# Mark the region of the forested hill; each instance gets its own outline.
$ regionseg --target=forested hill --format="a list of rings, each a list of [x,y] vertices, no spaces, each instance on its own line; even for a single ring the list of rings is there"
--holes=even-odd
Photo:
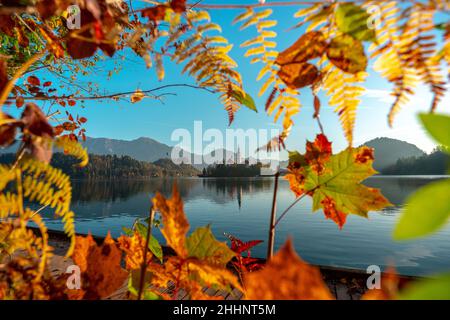
[[[438,150],[437,150],[428,155],[424,155],[420,157],[412,157],[399,159],[395,164],[387,167],[383,169],[381,173],[387,175],[443,175],[447,173],[448,164],[450,160],[447,154]]]
[[[157,163],[153,163],[136,160],[128,156],[104,155],[90,155],[89,164],[83,168],[76,167],[77,160],[71,157],[63,155],[62,153],[54,153],[51,164],[55,167],[61,169],[66,173],[73,178],[106,179],[112,178],[116,179],[127,178],[160,177],[169,176],[197,176],[200,171],[189,165],[176,165],[170,161],[157,161]],[[15,156],[14,154],[4,154],[0,156],[0,163],[12,163]]]
[[[400,140],[383,137],[365,142],[364,145],[374,148],[375,154],[374,169],[381,172],[386,168],[390,166],[395,165],[399,159],[424,156],[426,153],[413,144]]]

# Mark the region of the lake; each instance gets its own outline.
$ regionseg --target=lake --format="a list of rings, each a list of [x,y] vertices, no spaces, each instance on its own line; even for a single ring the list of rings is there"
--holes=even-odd
[[[245,241],[259,239],[266,241],[253,249],[252,256],[265,257],[270,212],[273,190],[273,178],[193,178],[163,179],[157,178],[144,181],[74,181],[72,209],[76,214],[76,231],[82,233],[90,232],[103,237],[109,230],[115,238],[122,233],[122,226],[130,227],[137,217],[147,217],[151,198],[155,191],[160,191],[167,196],[171,194],[173,181],[177,181],[180,193],[185,203],[185,210],[191,225],[191,231],[196,227],[211,224],[214,233],[218,239],[225,241],[224,232],[234,235]],[[400,274],[421,275],[450,270],[450,226],[430,237],[406,242],[393,241],[391,235],[402,205],[407,197],[418,188],[436,179],[436,177],[388,177],[378,176],[366,180],[365,184],[372,187],[382,188],[382,193],[396,206],[377,212],[371,212],[368,219],[353,215],[349,216],[343,230],[339,230],[335,223],[326,219],[321,211],[311,213],[311,200],[308,196],[295,206],[277,226],[275,248],[279,248],[289,236],[293,238],[296,250],[303,259],[313,264],[364,269],[371,265],[378,265],[383,268],[394,263]],[[295,198],[286,181],[281,177],[278,195],[278,213],[282,212]],[[51,218],[45,218],[49,229],[61,229],[61,221]],[[155,235],[162,241],[162,235],[156,230]]]

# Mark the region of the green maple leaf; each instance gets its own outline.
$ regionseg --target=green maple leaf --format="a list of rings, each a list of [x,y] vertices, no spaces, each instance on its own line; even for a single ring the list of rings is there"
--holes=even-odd
[[[313,211],[323,208],[327,218],[332,218],[341,228],[345,222],[345,219],[348,214],[354,214],[367,217],[370,210],[379,210],[391,205],[378,189],[368,187],[360,183],[377,172],[372,168],[373,158],[373,154],[372,149],[365,147],[359,148],[349,148],[335,155],[331,156],[329,160],[324,163],[324,169],[321,174],[311,167],[305,167],[305,176],[304,189],[307,193],[312,194],[313,200]]]
[[[376,34],[374,29],[369,28],[369,23],[371,18],[369,13],[363,8],[359,6],[352,3],[343,3],[338,6],[335,13],[336,23],[339,30],[344,33],[350,35],[356,39],[361,41],[365,41],[374,42],[376,39]]]
[[[216,239],[212,233],[209,225],[205,227],[198,228],[186,239],[186,245],[188,252],[188,257],[195,257],[199,259],[204,260],[211,264],[220,266],[224,267],[235,255],[235,253],[229,249],[225,242],[221,242]]]

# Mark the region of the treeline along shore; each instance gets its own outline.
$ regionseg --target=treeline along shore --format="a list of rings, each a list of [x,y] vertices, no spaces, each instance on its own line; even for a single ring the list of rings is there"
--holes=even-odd
[[[190,165],[184,164],[176,165],[169,159],[162,159],[152,162],[139,161],[127,156],[105,155],[89,155],[89,162],[87,166],[83,168],[77,166],[78,160],[74,158],[66,156],[61,153],[55,153],[51,161],[51,165],[62,170],[72,178],[79,179],[119,179],[138,178],[159,177],[196,176],[200,173],[197,169]],[[12,163],[15,158],[15,154],[4,154],[0,156],[0,163]]]

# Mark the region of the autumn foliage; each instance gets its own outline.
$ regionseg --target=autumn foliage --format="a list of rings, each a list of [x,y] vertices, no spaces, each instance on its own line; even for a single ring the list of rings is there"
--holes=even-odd
[[[379,210],[390,205],[389,201],[383,197],[379,190],[364,186],[361,182],[377,172],[371,167],[374,159],[373,150],[367,147],[349,148],[332,156],[331,142],[321,133],[316,138],[314,142],[307,142],[305,155],[295,152],[290,152],[289,171],[285,178],[290,182],[290,187],[297,197],[307,195],[313,197],[313,211],[322,209],[326,218],[332,219],[341,229],[345,223],[348,215],[353,214],[367,217],[368,211]]]
[[[108,100],[112,102],[125,98],[137,105],[146,98],[161,100],[166,93],[163,89],[187,86],[217,94],[231,124],[241,106],[257,112],[256,102],[246,90],[236,62],[233,58],[233,44],[221,35],[221,26],[213,22],[207,9],[221,7],[183,0],[162,1],[134,9],[127,1],[90,0],[86,1],[39,0],[23,2],[7,1],[0,6],[0,148],[19,146],[14,163],[0,165],[0,299],[104,299],[125,286],[130,299],[175,299],[183,292],[191,299],[219,299],[206,293],[208,287],[227,292],[241,291],[246,299],[333,299],[318,269],[309,265],[297,255],[290,240],[264,264],[250,255],[249,250],[262,241],[244,241],[229,235],[230,247],[215,238],[209,225],[191,231],[176,184],[171,199],[157,193],[152,200],[147,225],[138,222],[116,241],[108,235],[100,245],[91,236],[83,237],[75,235],[75,213],[71,209],[72,190],[69,177],[49,164],[55,149],[77,158],[81,168],[88,163],[88,151],[78,142],[86,139],[86,117],[70,110],[75,106],[84,107],[85,100]],[[445,0],[413,1],[365,1],[321,1],[292,11],[297,22],[291,44],[279,51],[272,9],[250,3],[233,21],[252,36],[240,45],[246,48],[244,56],[261,65],[257,80],[262,80],[258,95],[264,97],[264,110],[277,122],[281,119],[282,133],[259,148],[269,150],[285,148],[297,115],[301,109],[300,91],[307,89],[313,94],[314,120],[320,130],[314,141],[307,141],[304,154],[290,150],[287,180],[298,201],[307,196],[312,197],[312,211],[320,210],[342,230],[350,214],[368,218],[369,211],[380,210],[391,205],[379,190],[365,186],[362,182],[377,172],[372,168],[374,151],[366,146],[353,147],[356,117],[370,66],[391,84],[393,100],[387,119],[392,127],[396,114],[408,103],[420,84],[427,86],[431,92],[430,113],[435,112],[447,89],[448,70],[442,72],[445,65],[450,66],[450,23],[437,23],[435,18],[448,9],[449,2]],[[104,58],[116,57],[126,50],[142,58],[147,68],[155,68],[157,80],[165,79],[165,63],[171,62],[181,65],[182,73],[191,77],[194,84],[165,85],[155,88],[138,88],[130,92],[107,93],[90,82],[85,88],[78,83],[78,75],[89,76]],[[448,220],[448,180],[432,185],[411,200],[421,211],[409,206],[396,234],[399,238],[425,234],[438,229]],[[49,209],[60,219],[71,242],[66,254],[82,271],[82,289],[70,291],[66,286],[67,275],[52,275],[49,268],[53,254],[43,216],[43,209]],[[325,100],[335,110],[348,143],[348,148],[335,154],[320,118]],[[450,121],[447,116],[428,114],[420,117],[430,135],[448,150]],[[395,273],[385,275],[384,287],[365,295],[364,299],[394,299],[403,297]],[[430,207],[422,195],[436,195],[444,204],[436,208],[440,219],[430,221],[419,212]],[[77,4],[81,15],[80,28],[70,28],[69,4]],[[152,233],[155,214],[160,215],[162,222],[161,232],[165,240],[164,250]],[[418,285],[419,293],[436,287],[433,282]],[[370,10],[375,4],[378,13],[375,20]],[[44,70],[55,76],[57,81],[47,79]],[[11,108],[19,109],[18,116],[14,117]],[[409,221],[424,221],[419,227]],[[29,227],[32,222],[37,228],[35,233]]]

